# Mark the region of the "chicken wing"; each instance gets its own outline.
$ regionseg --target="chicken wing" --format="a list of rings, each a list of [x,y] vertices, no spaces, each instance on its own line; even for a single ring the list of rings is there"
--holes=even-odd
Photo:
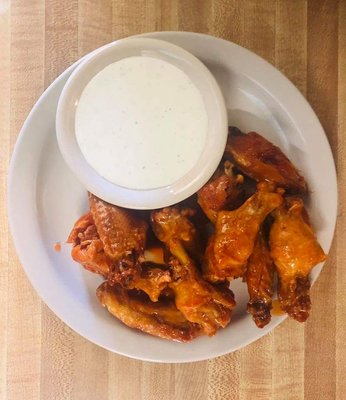
[[[81,264],[86,269],[90,271],[101,275],[107,278],[109,270],[110,261],[105,253],[103,244],[98,235],[91,213],[89,212],[77,220],[66,242],[73,245],[71,253],[73,260]]]
[[[279,208],[273,212],[274,222],[270,231],[270,251],[276,267],[279,278],[279,287],[278,291],[280,306],[290,316],[300,322],[304,322],[308,318],[311,307],[311,303],[309,293],[310,284],[309,279],[309,274],[312,268],[317,264],[325,260],[326,256],[316,239],[314,232],[307,222],[303,201],[298,198],[287,198],[284,204]]]
[[[141,269],[140,264],[143,259],[144,250],[146,238],[147,225],[145,221],[137,217],[134,212],[108,203],[91,194],[89,196],[90,210],[100,238],[104,246],[104,250],[107,256],[112,260],[112,264],[108,278],[112,282],[117,282],[123,284],[126,288],[131,281],[139,277]]]
[[[202,334],[199,326],[188,321],[180,311],[176,307],[172,301],[163,300],[153,303],[141,293],[134,291],[127,291],[118,284],[111,286],[105,281],[97,288],[97,296],[101,304],[113,315],[130,328],[134,328],[155,336],[180,342],[187,342]]]
[[[108,203],[98,198],[94,195],[90,193],[89,198],[90,210],[100,238],[104,245],[105,252],[112,260],[118,260],[127,255],[134,253],[141,255],[143,254],[146,240],[147,223],[141,219],[131,210],[125,209]]]
[[[239,169],[245,174],[258,181],[269,181],[294,193],[303,193],[307,192],[307,185],[305,180],[300,174],[288,158],[283,154],[281,150],[256,132],[250,132],[246,134],[241,133],[238,129],[230,128],[226,149],[226,154],[230,155],[232,160]]]
[[[140,275],[130,282],[128,283],[127,288],[130,289],[136,289],[141,290],[147,294],[150,298],[150,300],[154,302],[158,301],[159,297],[161,293],[168,285],[172,281],[171,276],[169,270],[163,269],[164,265],[159,267],[147,262],[141,265],[141,271]]]
[[[211,282],[217,282],[242,277],[246,270],[246,264],[253,251],[255,241],[261,225],[267,215],[282,203],[282,194],[275,192],[271,184],[263,182],[258,185],[256,193],[247,200],[242,206],[235,210],[231,211],[221,211],[218,213],[214,235],[210,238],[205,255],[205,261],[203,265],[203,275],[205,279]]]
[[[175,295],[175,302],[177,307],[189,321],[200,325],[203,329],[204,333],[211,335],[215,334],[216,330],[229,324],[231,317],[232,310],[235,305],[233,293],[227,287],[214,287],[202,279],[196,266],[186,250],[194,246],[195,240],[195,229],[191,222],[187,219],[188,212],[179,210],[175,208],[166,208],[162,210],[152,212],[152,226],[154,231],[157,236],[167,247],[173,257],[170,262],[173,276],[173,282],[169,285]]]
[[[252,316],[254,321],[259,328],[262,328],[270,322],[271,318],[272,299],[274,278],[274,265],[270,255],[268,247],[264,239],[262,230],[260,230],[256,240],[255,246],[253,252],[248,260],[246,274],[246,279],[249,295],[249,300],[247,310]]]
[[[232,170],[232,167],[229,162],[226,162],[224,171],[218,171],[211,179],[211,180],[198,191],[198,203],[211,222],[216,223],[217,212],[222,210],[234,208],[240,205],[239,202],[239,198],[242,191],[240,187],[244,180],[243,175],[235,175]]]
[[[137,222],[128,211],[108,204],[93,196],[98,205],[93,210],[99,225],[100,229],[96,227],[93,216],[89,213],[79,219],[76,223],[67,241],[73,244],[71,253],[74,260],[83,265],[86,269],[104,276],[110,284],[121,283],[126,289],[138,289],[147,293],[152,301],[157,301],[161,292],[171,280],[170,272],[166,266],[148,262],[144,253],[145,238],[144,223],[139,220],[138,231],[130,231]],[[103,240],[100,239],[99,230],[103,235]],[[114,224],[107,227],[110,220]],[[108,255],[105,249],[108,245]],[[126,240],[125,235],[130,235]],[[120,224],[120,230],[116,231]],[[101,209],[104,214],[100,215]],[[138,242],[135,241],[138,236]]]

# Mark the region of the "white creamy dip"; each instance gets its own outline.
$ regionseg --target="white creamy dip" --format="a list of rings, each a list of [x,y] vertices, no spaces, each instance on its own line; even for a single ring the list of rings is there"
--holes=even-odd
[[[201,154],[205,144],[208,126],[208,117],[201,94],[189,77],[177,67],[165,61],[156,58],[135,56],[123,59],[108,66],[95,75],[83,90],[76,110],[75,129],[78,144],[88,163],[102,176],[113,183],[130,189],[154,189],[172,184],[188,172],[196,163]]]

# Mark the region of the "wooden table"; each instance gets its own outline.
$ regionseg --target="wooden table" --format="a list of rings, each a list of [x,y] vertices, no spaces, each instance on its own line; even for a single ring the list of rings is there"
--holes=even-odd
[[[0,0],[0,185],[0,399],[73,399],[162,400],[295,399],[346,399],[346,219],[345,215],[346,139],[346,1],[264,0],[216,0],[212,1],[184,0],[177,1],[161,0]],[[67,67],[87,52],[107,42],[136,33],[157,30],[181,30],[203,32],[230,40],[255,52],[273,64],[292,80],[309,101],[323,124],[333,151],[338,170],[340,202],[336,234],[328,262],[312,291],[314,313],[304,326],[289,319],[266,337],[235,353],[209,361],[176,365],[154,364],[132,360],[110,353],[84,340],[53,315],[40,300],[23,273],[8,232],[6,217],[6,179],[8,162],[20,128],[30,109],[46,87]]]

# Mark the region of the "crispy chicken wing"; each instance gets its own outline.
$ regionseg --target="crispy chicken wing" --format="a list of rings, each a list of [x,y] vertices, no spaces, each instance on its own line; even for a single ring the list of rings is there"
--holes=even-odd
[[[218,213],[214,235],[210,238],[205,255],[205,261],[203,267],[203,275],[209,282],[217,282],[242,277],[245,273],[247,261],[253,251],[255,241],[261,225],[267,215],[282,203],[282,197],[280,193],[275,192],[271,184],[261,182],[258,186],[257,192],[246,201],[242,206],[235,210],[231,211],[221,211]]]
[[[236,175],[233,173],[231,164],[226,161],[224,171],[217,171],[208,183],[201,188],[198,192],[198,203],[211,222],[216,223],[217,212],[222,210],[234,208],[239,205],[239,198],[242,191],[240,187],[244,180],[242,175]]]
[[[112,265],[108,276],[109,282],[117,282],[123,284],[126,288],[130,282],[138,278],[141,270],[140,264],[143,259],[144,250],[146,238],[147,225],[145,221],[137,217],[133,211],[110,204],[90,194],[89,197],[90,210],[100,238],[104,246],[104,250],[106,254],[112,261]]]
[[[249,259],[247,264],[246,279],[249,295],[249,300],[247,310],[252,316],[254,321],[259,328],[262,328],[270,322],[271,318],[272,299],[274,278],[274,265],[270,255],[268,247],[263,236],[262,230],[260,230],[256,240],[255,246],[252,254]]]
[[[284,204],[279,208],[273,212],[274,222],[270,231],[270,252],[276,266],[279,278],[279,288],[278,292],[281,308],[290,316],[298,321],[303,322],[308,318],[311,307],[311,303],[309,293],[310,284],[309,279],[309,274],[312,268],[317,264],[325,260],[326,256],[318,242],[312,229],[307,222],[303,201],[298,198],[287,198]]]
[[[100,302],[110,313],[116,317],[126,325],[132,328],[138,329],[149,334],[163,338],[183,342],[187,342],[200,335],[201,331],[199,326],[188,321],[180,311],[176,307],[173,301],[163,300],[153,303],[141,293],[134,291],[127,291],[118,284],[111,286],[105,281],[97,288],[97,296]]]
[[[72,258],[89,270],[105,276],[110,284],[121,283],[126,289],[138,289],[147,293],[152,301],[157,301],[161,292],[171,280],[170,272],[167,267],[150,262],[146,259],[144,252],[146,226],[141,220],[136,221],[128,210],[120,209],[92,196],[93,200],[97,201],[97,206],[93,208],[94,214],[99,222],[97,228],[94,222],[93,216],[89,213],[79,219],[76,223],[67,241],[73,244],[72,253]],[[138,221],[138,230],[130,232]],[[103,236],[103,240],[99,239],[99,229]],[[105,250],[107,243],[108,249],[108,255]]]
[[[177,307],[189,321],[199,324],[203,329],[206,334],[211,335],[215,334],[216,330],[221,327],[225,327],[230,322],[232,310],[235,305],[233,294],[228,288],[222,287],[214,287],[202,279],[193,260],[190,257],[186,249],[193,248],[195,241],[195,229],[192,224],[188,219],[189,212],[185,211],[181,211],[175,208],[164,208],[166,209],[152,212],[152,226],[154,231],[157,236],[167,247],[173,257],[170,263],[173,273],[173,282],[169,285],[175,295],[175,302]]]
[[[127,287],[129,289],[136,289],[141,290],[147,294],[150,298],[150,300],[154,302],[158,301],[159,297],[161,293],[167,286],[172,280],[169,270],[163,269],[162,266],[159,267],[147,262],[141,265],[141,272],[139,276],[128,284]]]
[[[90,271],[101,275],[107,277],[109,272],[109,267],[110,261],[104,251],[103,244],[99,237],[93,220],[90,211],[77,220],[66,242],[73,245],[71,253],[73,260],[81,264],[86,269]]]
[[[307,192],[307,186],[306,182],[288,158],[283,154],[281,150],[256,132],[250,132],[246,134],[241,133],[238,129],[230,128],[226,149],[226,153],[230,155],[232,160],[239,169],[245,174],[258,181],[268,181],[295,193],[303,193]]]
[[[89,198],[90,210],[100,238],[104,245],[105,252],[111,259],[116,260],[120,259],[127,255],[135,252],[140,255],[143,255],[146,239],[147,225],[145,221],[139,218],[134,211],[109,204],[90,193]]]

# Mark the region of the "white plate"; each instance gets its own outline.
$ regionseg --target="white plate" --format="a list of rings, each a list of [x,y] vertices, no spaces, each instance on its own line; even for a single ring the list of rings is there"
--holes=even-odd
[[[11,162],[9,178],[9,215],[11,230],[20,259],[28,277],[38,293],[52,311],[74,330],[91,341],[114,352],[138,359],[162,362],[183,362],[207,359],[237,350],[263,336],[284,320],[284,317],[273,317],[272,322],[262,330],[258,329],[246,313],[247,293],[246,286],[239,279],[231,285],[236,295],[237,307],[229,327],[219,332],[213,338],[203,337],[187,344],[175,343],[156,338],[128,328],[120,323],[98,304],[94,291],[102,279],[84,270],[71,260],[69,246],[64,245],[60,253],[54,252],[53,243],[66,240],[75,220],[88,208],[86,191],[68,170],[58,150],[55,133],[55,115],[58,98],[67,79],[76,65],[69,68],[46,90],[33,108],[24,125],[17,141]],[[329,249],[335,226],[337,202],[337,190],[335,169],[329,145],[318,119],[299,91],[278,71],[264,60],[247,50],[232,43],[209,36],[191,33],[164,32],[149,34],[145,36],[166,40],[183,47],[201,59],[213,73],[221,86],[229,112],[229,122],[244,131],[256,130],[281,147],[304,174],[312,191],[309,211],[320,242],[327,253]],[[321,269],[321,264],[312,271],[312,280],[316,279]]]

